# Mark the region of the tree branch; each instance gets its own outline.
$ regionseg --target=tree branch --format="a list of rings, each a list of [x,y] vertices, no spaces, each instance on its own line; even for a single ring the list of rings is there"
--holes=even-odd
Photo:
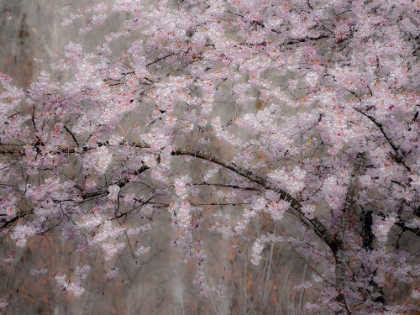
[[[270,183],[265,179],[258,176],[252,172],[244,169],[231,162],[225,161],[216,157],[211,156],[202,151],[197,151],[187,148],[180,148],[173,151],[171,155],[186,155],[212,162],[232,171],[244,177],[266,189],[274,191],[279,194],[281,199],[290,203],[290,207],[288,211],[300,220],[306,227],[314,232],[332,251],[335,255],[338,249],[336,241],[326,227],[320,222],[318,218],[308,219],[302,211],[303,205],[289,194],[283,190]]]
[[[386,133],[384,129],[382,124],[375,119],[374,117],[363,112],[362,110],[355,108],[354,110],[366,117],[374,123],[379,129],[383,135],[394,151],[395,152],[395,156],[393,156],[396,162],[403,165],[410,173],[411,169],[407,164],[406,164],[404,155],[402,154],[399,146],[395,144],[392,140]]]
[[[344,242],[344,238],[348,223],[348,219],[350,210],[353,205],[354,201],[354,194],[356,186],[357,178],[364,160],[364,153],[358,153],[356,158],[354,162],[352,173],[351,173],[347,187],[347,191],[344,204],[339,226],[336,235],[337,246],[338,248],[337,253],[335,253],[336,267],[335,272],[336,278],[336,282],[335,286],[338,292],[337,301],[345,306],[346,303],[344,295],[344,291],[346,278],[345,274],[346,268],[346,264],[347,260],[345,255]],[[339,315],[343,312],[338,312]]]
[[[250,171],[244,169],[231,162],[225,161],[216,157],[211,156],[202,151],[197,151],[187,148],[180,148],[173,151],[171,154],[175,156],[185,155],[198,158],[212,162],[232,171],[246,178],[264,188],[270,190],[272,190],[279,194],[281,199],[290,203],[289,212],[299,219],[308,229],[313,230],[316,235],[325,242],[328,247],[332,250],[335,255],[338,249],[336,241],[326,227],[320,222],[318,218],[308,219],[304,214],[302,210],[303,205],[285,191],[268,182],[267,180],[260,177]],[[96,149],[84,146],[82,148],[76,147],[64,147],[52,153],[56,154],[61,153],[70,153],[85,152]],[[4,154],[12,154],[25,155],[23,149],[23,145],[14,144],[8,146],[13,146],[15,150],[11,152],[7,151],[6,153],[0,152]],[[136,147],[142,149],[146,149],[150,147],[146,144],[142,143],[124,142],[126,141],[120,143],[120,145],[126,145]],[[107,192],[107,190],[102,190],[96,192],[90,193],[83,196],[84,199],[95,197]],[[117,183],[120,187],[124,186],[128,181],[128,179],[124,179]],[[138,170],[141,172],[145,172],[148,168],[144,166]],[[97,147],[109,145],[106,143],[97,143]],[[0,144],[1,145],[7,146],[9,144]]]

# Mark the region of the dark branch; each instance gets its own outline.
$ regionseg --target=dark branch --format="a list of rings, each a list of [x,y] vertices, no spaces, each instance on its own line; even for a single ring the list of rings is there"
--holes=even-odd
[[[234,172],[244,177],[266,189],[274,191],[279,194],[281,199],[290,203],[290,207],[288,211],[298,218],[308,229],[313,230],[315,234],[325,242],[335,254],[338,250],[336,241],[326,227],[320,222],[318,218],[308,219],[302,211],[303,205],[295,199],[291,195],[250,171],[243,169],[232,162],[228,162],[215,157],[211,156],[204,152],[200,151],[196,151],[186,148],[180,148],[172,152],[172,155],[185,155],[210,161]]]
[[[395,152],[395,156],[393,155],[394,160],[398,163],[403,165],[410,173],[411,169],[407,164],[406,165],[405,159],[403,154],[401,154],[400,147],[394,143],[390,137],[387,134],[384,129],[383,125],[379,122],[372,116],[365,113],[361,110],[356,108],[355,111],[359,112],[361,114],[366,117],[374,123],[379,129],[383,135],[394,151]]]
[[[337,253],[335,253],[336,267],[335,272],[336,278],[336,282],[335,286],[338,292],[337,301],[345,305],[346,303],[344,295],[342,292],[344,290],[346,281],[345,270],[346,272],[346,264],[347,260],[345,254],[344,244],[345,232],[347,228],[348,222],[348,218],[350,210],[353,205],[354,201],[354,195],[356,187],[357,177],[359,173],[364,160],[364,153],[358,153],[353,165],[353,169],[347,186],[347,191],[344,204],[339,226],[336,235],[337,246],[338,248]]]

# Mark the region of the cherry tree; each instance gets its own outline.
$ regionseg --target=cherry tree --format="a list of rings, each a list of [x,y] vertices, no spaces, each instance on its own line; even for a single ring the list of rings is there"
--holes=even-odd
[[[117,0],[111,8],[103,3],[78,10],[63,21],[63,27],[73,27],[83,15],[91,21],[80,29],[81,34],[93,32],[116,12],[127,12],[129,17],[121,28],[108,35],[98,47],[93,48],[69,42],[49,70],[45,69],[26,91],[14,86],[10,77],[1,73],[2,92],[0,98],[1,186],[0,231],[3,245],[9,250],[2,253],[3,264],[13,262],[15,253],[35,237],[52,233],[74,245],[72,252],[81,258],[70,274],[58,268],[54,271],[39,267],[32,270],[33,275],[50,275],[61,290],[79,296],[84,292],[84,281],[91,271],[85,253],[100,253],[105,260],[114,260],[124,250],[130,251],[134,262],[150,250],[150,244],[142,244],[143,235],[153,229],[156,215],[169,215],[176,235],[171,244],[179,250],[179,264],[193,262],[196,267],[194,284],[201,296],[222,298],[226,291],[226,278],[211,279],[206,262],[211,252],[203,235],[205,231],[231,237],[232,249],[259,265],[266,249],[276,243],[288,243],[307,265],[313,277],[299,286],[319,291],[317,299],[303,307],[303,313],[329,312],[339,314],[398,314],[417,310],[413,300],[420,299],[420,291],[413,286],[408,304],[394,303],[392,298],[403,284],[417,283],[420,272],[417,236],[420,232],[420,151],[418,109],[420,105],[419,59],[420,1],[260,0],[187,0],[176,2],[162,1],[151,7],[134,0]],[[258,235],[251,233],[247,226],[260,218],[269,221],[269,228]],[[284,219],[293,224],[295,232],[290,234],[281,229]],[[118,268],[109,272],[108,277],[118,277]],[[59,83],[58,77],[66,77],[65,83]]]

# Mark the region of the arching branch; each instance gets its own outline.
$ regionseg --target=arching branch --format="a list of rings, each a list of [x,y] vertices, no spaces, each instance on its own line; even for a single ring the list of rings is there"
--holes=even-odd
[[[322,239],[325,243],[332,251],[335,255],[338,249],[336,241],[326,227],[320,222],[318,218],[308,219],[302,211],[303,205],[299,202],[288,193],[269,182],[265,179],[256,175],[252,172],[244,169],[231,162],[226,161],[210,155],[202,151],[197,151],[187,148],[180,148],[173,151],[171,155],[185,155],[209,161],[219,165],[236,173],[244,177],[266,189],[274,191],[279,194],[281,199],[290,203],[290,207],[288,211],[296,217],[309,229],[313,231],[318,237]]]
[[[281,199],[290,203],[289,212],[299,219],[306,227],[314,232],[332,251],[335,255],[338,249],[336,241],[330,232],[318,218],[308,219],[304,214],[302,210],[302,204],[285,191],[277,187],[263,178],[248,170],[242,168],[232,162],[225,161],[219,158],[210,155],[202,151],[198,151],[188,148],[177,148],[170,153],[174,156],[189,156],[209,161],[219,165],[242,176],[266,189],[274,191],[279,194]],[[63,148],[51,153],[58,154],[63,153],[67,154],[71,153],[84,152],[94,149],[84,146],[82,148],[74,147],[67,147]],[[24,146],[16,145],[12,145],[13,149],[2,154],[10,154],[25,155],[25,152],[22,150]],[[141,149],[148,149],[149,147],[146,143],[122,142],[120,145],[132,146]],[[85,196],[87,198],[91,198],[108,192],[104,191],[92,193]],[[125,185],[129,180],[121,180],[118,184],[120,187]],[[108,145],[107,143],[97,143],[98,147],[101,146]],[[140,172],[145,172],[148,168],[141,168]],[[7,146],[7,144],[0,144],[0,145]]]

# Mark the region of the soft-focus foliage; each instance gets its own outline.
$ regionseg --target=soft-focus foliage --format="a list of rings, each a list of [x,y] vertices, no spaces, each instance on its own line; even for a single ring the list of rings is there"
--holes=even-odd
[[[312,280],[295,285],[294,290],[317,290],[317,296],[302,309],[308,314],[320,311],[347,314],[403,313],[416,309],[412,304],[395,304],[392,298],[400,283],[413,283],[419,275],[417,235],[420,231],[420,149],[418,116],[420,73],[418,60],[420,1],[345,1],[185,0],[178,3],[160,2],[155,6],[147,6],[138,1],[119,0],[111,7],[101,4],[82,9],[63,20],[62,27],[73,27],[81,17],[88,16],[90,20],[80,33],[93,32],[115,12],[128,12],[129,16],[122,28],[108,35],[97,48],[85,47],[75,42],[68,43],[57,60],[24,91],[14,86],[7,75],[0,76],[1,197],[0,220],[1,236],[11,252],[4,252],[3,263],[13,262],[13,254],[34,237],[53,233],[73,246],[73,255],[79,255],[79,266],[71,266],[73,273],[55,270],[52,276],[61,290],[79,296],[85,291],[83,284],[91,269],[88,257],[100,255],[106,260],[117,260],[121,251],[130,251],[135,265],[139,256],[147,255],[152,245],[141,242],[160,214],[170,217],[177,236],[171,244],[179,250],[179,264],[195,263],[196,276],[193,282],[201,296],[221,298],[226,290],[224,275],[211,279],[206,261],[212,252],[204,235],[208,230],[232,238],[232,248],[238,255],[250,249],[253,253],[244,258],[258,265],[263,257],[264,249],[284,241],[307,263],[313,275]],[[258,220],[270,222],[264,234],[257,235],[247,226]],[[285,234],[280,223],[287,217],[297,227],[294,235]],[[34,269],[33,277],[53,273],[44,268]],[[117,266],[107,272],[109,278],[119,277]],[[412,299],[419,299],[418,290],[410,292]],[[59,83],[57,77],[66,77],[65,83]]]

